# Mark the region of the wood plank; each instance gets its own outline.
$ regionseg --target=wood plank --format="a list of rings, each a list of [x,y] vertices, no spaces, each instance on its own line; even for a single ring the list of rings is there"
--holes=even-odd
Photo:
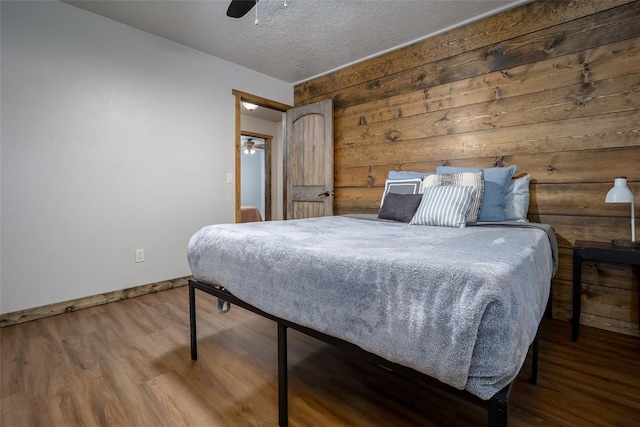
[[[581,325],[621,334],[625,334],[636,337],[640,337],[640,333],[638,331],[638,325],[637,321],[631,321],[631,322],[619,319],[603,318],[597,315],[587,313],[581,316]]]
[[[601,241],[609,241],[613,239],[630,239],[631,234],[629,219],[625,218],[601,217],[550,215],[529,215],[531,221],[544,223],[552,225],[555,230],[559,246],[573,246],[576,240]]]
[[[581,314],[591,314],[595,316],[611,319],[615,319],[624,320],[631,323],[635,321],[637,330],[637,315],[638,305],[637,292],[604,286],[590,285],[583,285],[581,296]],[[572,296],[571,287],[565,287],[563,292],[558,292],[558,298],[554,300],[554,303],[563,304],[567,307],[571,307],[572,301]]]
[[[617,217],[627,219],[630,215],[629,205],[623,204],[608,204],[604,202],[605,195],[613,184],[601,184],[581,183],[579,184],[558,184],[546,185],[531,184],[530,189],[530,202],[529,213],[534,216],[542,213],[549,215],[600,216],[607,217]],[[380,205],[384,187],[371,187],[369,188],[342,188],[336,191],[335,203],[344,207],[369,208],[375,209]],[[630,187],[634,193],[640,194],[640,183],[630,183]],[[640,218],[640,206],[636,206],[636,215]]]
[[[451,159],[469,159],[487,157],[503,157],[526,154],[631,147],[640,147],[640,142],[636,136],[640,130],[640,110],[598,116],[598,120],[588,117],[549,122],[543,125],[533,124],[509,128],[495,129],[457,135],[447,135],[416,139],[407,138],[407,134],[419,138],[413,130],[394,130],[384,137],[387,140],[368,140],[367,145],[336,147],[336,169],[357,166],[372,166],[386,164],[399,164],[411,161],[433,159],[450,164]]]
[[[640,74],[632,74],[623,77],[598,81],[593,81],[588,84],[581,83],[566,87],[556,88],[508,98],[496,97],[496,91],[486,102],[452,108],[445,108],[416,115],[406,115],[386,121],[342,129],[336,136],[335,143],[337,147],[352,147],[387,141],[391,142],[442,135],[464,134],[470,132],[550,122],[582,117],[588,117],[640,109]],[[576,70],[575,75],[581,74]]]
[[[541,153],[507,156],[503,159],[508,163],[517,165],[519,173],[529,173],[536,184],[589,182],[612,183],[615,174],[625,174],[630,182],[640,181],[640,170],[637,166],[640,162],[640,150],[635,146],[625,148]],[[389,171],[396,170],[427,172],[435,172],[437,167],[444,164],[469,167],[493,167],[496,157],[477,157],[479,158],[445,161],[441,160],[406,162],[373,166],[358,166],[336,169],[335,187],[383,187]],[[588,169],[583,165],[589,165]]]
[[[582,288],[581,301],[581,309],[580,324],[586,326],[595,327],[601,329],[640,337],[640,332],[638,328],[638,293],[605,287],[587,286]],[[554,310],[554,318],[570,321],[571,317],[572,297],[572,289],[571,282],[566,282],[564,286],[555,286],[559,282],[554,282],[554,303],[558,311]]]
[[[364,207],[360,208],[347,206],[336,206],[334,209],[334,215],[360,214],[378,214],[378,208],[368,208]]]
[[[620,148],[557,152],[553,151],[536,154],[515,155],[505,160],[518,165],[518,171],[522,173],[530,173],[537,184],[590,182],[595,183],[610,183],[618,175],[626,175],[630,181],[640,181],[640,170],[637,166],[640,162],[640,146],[630,146]]]
[[[533,93],[543,90],[551,90],[579,84],[588,84],[594,80],[600,81],[637,73],[640,66],[639,62],[640,38],[634,38],[562,56],[473,77],[408,93],[375,100],[335,110],[336,128],[348,128],[430,112],[485,102],[490,102]],[[616,67],[610,67],[611,62],[616,62]]]
[[[343,188],[336,190],[335,203],[341,207],[378,209],[381,203],[384,187],[371,187],[367,188]]]
[[[335,144],[337,150],[365,148],[370,150],[372,145],[383,144],[394,147],[401,143],[426,144],[433,144],[443,141],[448,141],[452,143],[467,140],[472,136],[479,138],[483,136],[501,138],[537,130],[537,135],[533,136],[534,141],[547,134],[546,129],[550,131],[560,128],[568,128],[565,133],[578,131],[578,126],[584,126],[594,121],[594,117],[601,117],[607,122],[593,124],[592,126],[614,127],[633,132],[638,128],[632,124],[623,127],[624,120],[638,119],[638,108],[620,109],[614,108],[613,111],[591,112],[585,116],[569,114],[552,117],[545,117],[533,111],[540,121],[532,120],[513,123],[507,126],[482,126],[475,128],[471,125],[464,125],[458,128],[455,124],[448,128],[449,119],[447,115],[428,115],[429,121],[422,117],[413,117],[380,123],[370,126],[364,126],[337,137]],[[591,148],[611,148],[610,144]],[[627,99],[639,97],[631,95]],[[637,107],[637,100],[632,103]],[[638,145],[631,142],[631,146]],[[630,103],[623,100],[623,103]]]
[[[530,200],[529,213],[533,215],[576,215],[629,218],[631,209],[629,204],[607,204],[604,200],[608,191],[612,188],[612,183],[603,184],[595,183],[576,183],[574,184],[534,184],[530,186]],[[631,190],[636,194],[640,194],[640,182],[636,183],[629,183]],[[635,207],[636,216],[640,217],[640,206]]]
[[[582,265],[582,283],[619,289],[635,292],[639,290],[640,284],[640,268],[631,265],[585,260]],[[573,278],[573,249],[568,247],[559,247],[559,269],[555,276],[555,279],[572,282]]]
[[[556,236],[561,247],[572,247],[576,240],[591,240],[603,242],[607,242],[613,239],[629,239],[631,236],[631,229],[628,218],[600,217],[578,216],[548,215],[529,215],[529,220],[533,222],[540,222],[551,225],[556,231]],[[377,214],[379,207],[362,206],[341,206],[335,215],[356,214],[360,213],[373,214]]]
[[[635,2],[599,13],[595,20],[591,16],[567,22],[535,33],[521,35],[490,46],[464,52],[458,55],[422,65],[400,73],[387,75],[374,81],[368,81],[343,89],[337,93],[327,94],[304,101],[309,102],[332,98],[337,109],[366,102],[456,81],[467,79],[475,76],[560,56],[640,36],[640,29],[635,23],[640,16],[640,6]]]
[[[483,47],[510,38],[515,30],[522,34],[530,33],[555,26],[569,20],[573,20],[625,4],[632,0],[615,0],[587,1],[583,0],[571,2],[532,2],[484,20],[478,21],[426,39],[414,44],[378,57],[300,84],[295,86],[294,97],[296,105],[307,103],[312,99],[358,84],[362,81],[371,81],[415,67],[415,63],[425,63],[432,62],[467,51]]]

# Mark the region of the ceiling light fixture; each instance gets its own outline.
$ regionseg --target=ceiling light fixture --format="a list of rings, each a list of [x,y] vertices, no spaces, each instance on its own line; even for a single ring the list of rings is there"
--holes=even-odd
[[[250,155],[255,153],[256,151],[254,147],[255,147],[255,143],[252,139],[248,139],[245,143],[245,146],[244,153]]]
[[[243,107],[247,110],[252,111],[256,110],[258,107],[258,105],[254,104],[244,101],[241,102],[241,103]]]

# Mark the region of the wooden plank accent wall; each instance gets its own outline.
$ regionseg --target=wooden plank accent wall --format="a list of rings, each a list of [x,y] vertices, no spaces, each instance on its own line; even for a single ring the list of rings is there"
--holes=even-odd
[[[629,205],[607,205],[603,200],[615,177],[625,175],[638,200],[640,189],[640,0],[534,1],[504,12],[295,86],[296,107],[330,98],[334,101],[335,163],[335,214],[377,212],[388,170],[433,171],[439,165],[467,166],[518,165],[518,171],[532,174],[529,220],[550,223],[555,229],[560,245],[560,269],[554,280],[555,318],[571,319],[572,249],[575,240],[607,240],[630,237]],[[583,303],[581,323],[638,337],[639,269],[623,265],[591,262],[583,270]],[[636,203],[636,217],[640,217],[640,202]]]

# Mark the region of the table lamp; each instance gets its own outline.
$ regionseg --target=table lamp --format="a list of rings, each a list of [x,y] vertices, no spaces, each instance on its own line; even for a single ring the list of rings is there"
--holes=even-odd
[[[627,181],[626,177],[616,177],[614,183],[614,187],[610,189],[606,196],[605,201],[607,203],[631,203],[631,240],[622,240],[616,239],[612,240],[612,244],[616,246],[623,246],[627,247],[640,248],[640,242],[636,241],[635,230],[635,213],[634,196],[633,194],[627,185]]]

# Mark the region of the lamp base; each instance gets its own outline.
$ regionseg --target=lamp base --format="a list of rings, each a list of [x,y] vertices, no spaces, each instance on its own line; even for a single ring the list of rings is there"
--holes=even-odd
[[[640,241],[623,240],[615,239],[611,241],[611,242],[613,246],[623,247],[628,248],[636,249],[640,249]]]

